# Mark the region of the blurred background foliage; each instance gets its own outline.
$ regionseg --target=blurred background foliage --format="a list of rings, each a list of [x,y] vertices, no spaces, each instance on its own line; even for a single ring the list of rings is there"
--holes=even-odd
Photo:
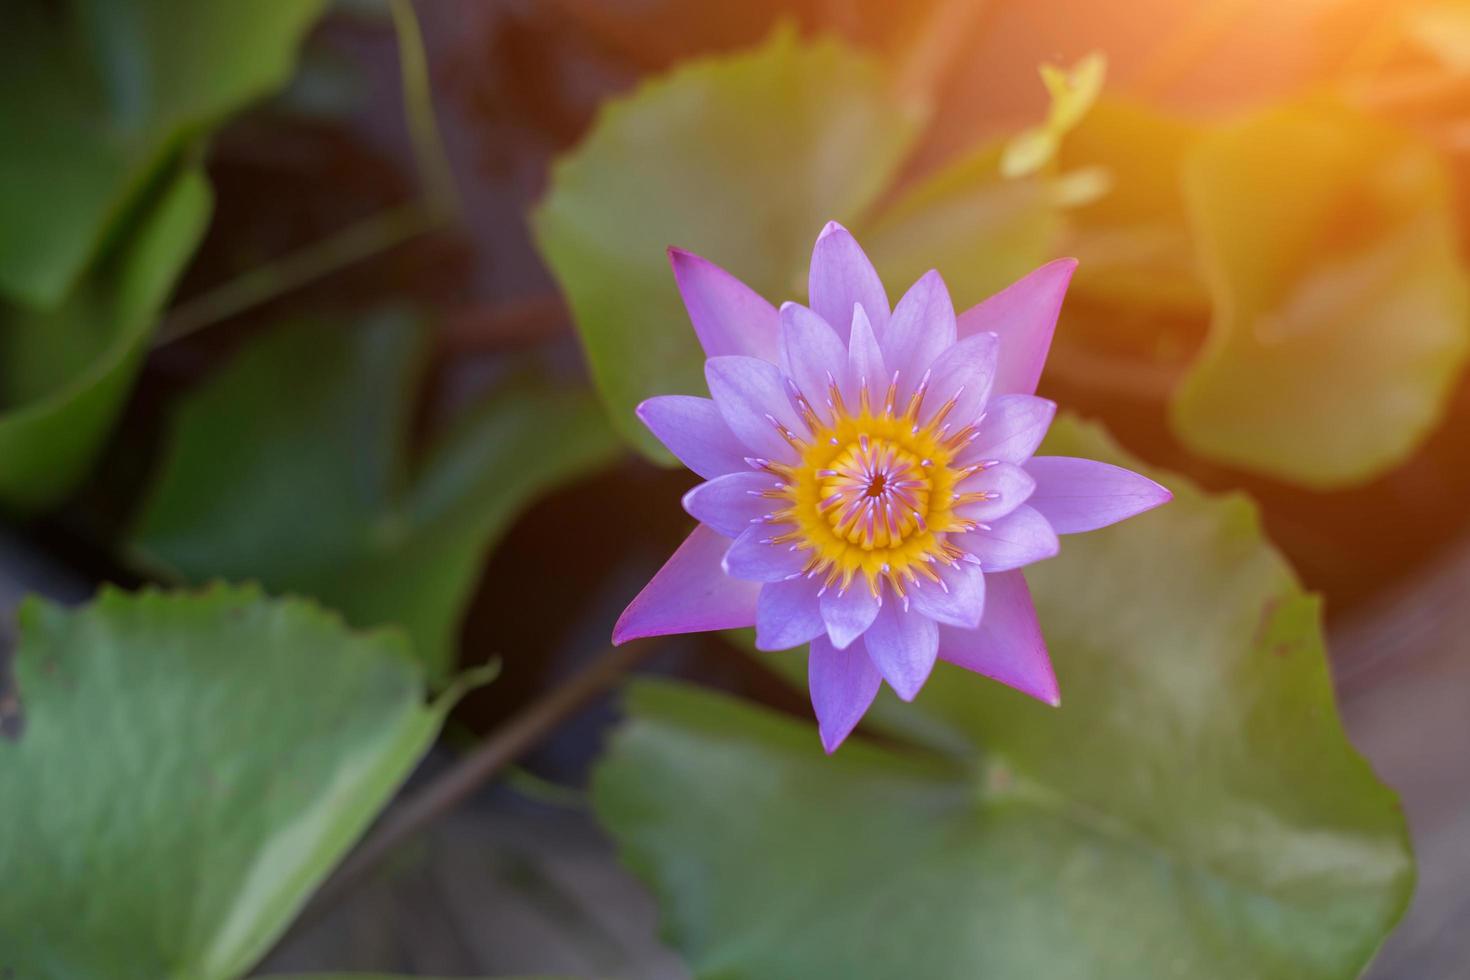
[[[1322,623],[1349,616],[1465,540],[1470,479],[1465,188],[1470,137],[1470,5],[1442,0],[1027,2],[455,2],[260,0],[252,4],[14,0],[0,16],[0,502],[13,533],[88,583],[159,584],[171,591],[107,592],[77,612],[34,601],[23,612],[13,682],[0,687],[0,800],[0,874],[0,976],[238,977],[257,964],[449,722],[444,752],[499,730],[605,645],[613,616],[688,529],[676,500],[688,484],[631,414],[649,394],[701,391],[701,356],[667,269],[667,245],[706,255],[772,299],[801,298],[811,241],[829,218],[853,228],[893,294],[938,267],[962,309],[1058,254],[1082,259],[1040,390],[1077,414],[1058,423],[1051,449],[1148,466],[1179,495],[1165,511],[1068,546],[1030,577],[1066,700],[1057,713],[944,667],[916,704],[883,700],[863,744],[822,760],[800,699],[801,653],[748,658],[740,637],[675,640],[654,663],[685,681],[641,684],[594,782],[595,812],[662,905],[667,938],[693,976],[1356,976],[1406,907],[1413,877],[1403,813],[1346,739],[1333,700]],[[579,787],[604,746],[608,716],[564,728],[529,764],[539,775]],[[468,695],[494,656],[503,676]],[[633,975],[604,955],[594,973]]]

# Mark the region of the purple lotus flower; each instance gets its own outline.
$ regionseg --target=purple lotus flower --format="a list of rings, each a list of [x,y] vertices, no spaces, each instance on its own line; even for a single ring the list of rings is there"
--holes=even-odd
[[[1059,552],[1058,534],[1093,531],[1169,501],[1170,491],[1131,471],[1085,459],[1033,456],[1055,414],[1055,404],[1034,395],[1075,259],[1054,260],[958,317],[937,271],[921,277],[891,311],[882,283],[852,235],[830,222],[816,242],[809,273],[810,307],[788,302],[779,311],[737,279],[698,256],[671,248],[675,278],[704,351],[711,399],[671,394],[641,403],[638,416],[676,457],[706,480],[684,496],[684,507],[700,524],[624,612],[613,631],[614,644],[638,637],[755,626],[757,648],[777,651],[810,642],[809,685],[823,746],[833,751],[860,721],[884,680],[906,701],[916,697],[938,658],[982,674],[1056,706],[1059,692],[1021,567]]]

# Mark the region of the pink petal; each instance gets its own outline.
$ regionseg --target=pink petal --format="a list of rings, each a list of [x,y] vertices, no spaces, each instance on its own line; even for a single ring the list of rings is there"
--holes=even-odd
[[[705,366],[706,379],[715,403],[728,427],[750,451],[762,457],[792,463],[797,461],[799,455],[777,427],[782,426],[794,434],[805,429],[792,406],[780,371],[774,364],[753,357],[726,356],[708,359]]]
[[[758,494],[778,484],[770,474],[748,472],[727,474],[696,486],[685,495],[682,502],[687,513],[729,538],[738,536],[772,511],[777,502]]]
[[[835,587],[828,588],[820,597],[820,610],[827,627],[828,636],[837,649],[845,649],[871,625],[878,613],[879,602],[869,589],[865,580],[860,575],[844,592]]]
[[[860,305],[855,307],[852,313],[847,365],[847,383],[842,389],[849,415],[855,416],[859,409],[859,393],[864,383],[868,385],[870,396],[876,400],[883,397],[888,375],[880,347],[864,308]]]
[[[1058,688],[1028,588],[1020,570],[987,575],[986,611],[979,629],[965,630],[946,626],[941,629],[939,655],[941,659],[995,680],[1054,706],[1060,703]]]
[[[782,528],[768,525],[754,525],[742,532],[733,543],[728,542],[723,564],[726,574],[734,578],[756,582],[779,582],[804,569],[807,559],[804,552],[792,550],[792,545],[769,543],[770,538],[781,533]]]
[[[837,650],[825,637],[818,637],[811,642],[808,667],[810,692],[819,727],[820,737],[825,751],[830,754],[839,746],[857,725],[877,694],[882,678],[864,649]]]
[[[831,379],[840,379],[849,354],[831,326],[822,318],[800,304],[786,303],[781,308],[781,369],[795,384],[799,391],[819,417],[830,421],[831,414],[827,407]]]
[[[982,492],[991,495],[990,499],[960,505],[955,510],[961,517],[982,522],[988,522],[1005,516],[1027,501],[1036,489],[1036,481],[1026,469],[1011,463],[997,463],[960,482],[958,489],[963,493]]]
[[[1008,394],[996,397],[989,402],[984,419],[980,424],[978,438],[960,453],[957,459],[962,462],[990,459],[1013,463],[1023,463],[1030,458],[1045,436],[1056,412],[1056,403],[1031,395]]]
[[[716,265],[694,254],[671,247],[668,252],[677,285],[696,333],[707,356],[747,355],[775,362],[778,348],[778,326],[776,310],[771,304],[738,279]]]
[[[872,625],[864,635],[866,649],[875,666],[902,700],[912,701],[932,672],[937,654],[939,639],[939,628],[933,620],[913,609],[905,613],[896,602],[884,603]]]
[[[815,244],[809,271],[809,299],[811,308],[841,333],[850,322],[854,304],[862,304],[876,332],[881,335],[889,318],[889,304],[882,284],[870,261],[849,232],[836,222],[828,222]]]
[[[953,566],[941,566],[936,570],[944,583],[943,587],[926,579],[911,587],[908,594],[912,608],[937,622],[967,628],[974,628],[981,622],[985,603],[985,580],[981,568],[969,562],[961,562]]]
[[[954,536],[950,539],[959,547],[978,558],[985,572],[992,573],[1015,569],[1056,555],[1060,548],[1058,537],[1050,523],[1032,506],[1023,504],[1010,514],[989,522],[988,529]]]
[[[766,584],[761,589],[756,612],[756,648],[765,651],[783,650],[798,646],[824,634],[825,625],[820,612],[817,594],[818,586],[813,580],[803,577],[790,580]]]
[[[639,418],[672,454],[699,476],[709,479],[725,474],[750,469],[745,460],[750,450],[731,433],[713,400],[693,396],[671,395],[651,398],[641,403],[636,411]]]
[[[950,432],[956,432],[977,419],[986,409],[998,361],[999,341],[991,333],[982,333],[962,340],[948,348],[932,363],[929,387],[921,409],[926,422],[953,398],[954,404],[945,417]]]
[[[1024,467],[1035,478],[1036,488],[1028,502],[1045,517],[1059,534],[1086,532],[1108,526],[1172,500],[1172,493],[1152,480],[1124,468],[1097,461],[1068,457],[1033,457]]]
[[[730,542],[710,528],[699,526],[692,533],[624,611],[615,625],[612,640],[615,645],[641,637],[747,627],[755,621],[758,584],[730,579],[722,570],[721,561]]]
[[[897,371],[900,397],[904,399],[916,389],[922,376],[941,353],[952,347],[956,340],[956,318],[948,291],[939,273],[932,270],[919,279],[899,301],[882,336],[883,357],[890,376]]]
[[[1034,394],[1048,352],[1066,290],[1077,264],[1076,259],[1066,258],[1048,263],[963,313],[958,319],[958,333],[963,337],[986,331],[997,333],[1001,342],[999,366],[993,390],[997,393]]]

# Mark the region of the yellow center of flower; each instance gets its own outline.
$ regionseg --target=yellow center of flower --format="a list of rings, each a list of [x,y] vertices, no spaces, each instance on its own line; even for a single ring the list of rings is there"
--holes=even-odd
[[[895,379],[881,405],[875,405],[866,384],[860,390],[856,410],[848,408],[835,384],[828,391],[829,421],[818,414],[800,393],[794,396],[810,434],[809,439],[782,428],[782,433],[801,456],[795,465],[758,461],[782,479],[781,486],[765,492],[786,502],[769,520],[789,528],[772,541],[794,545],[808,553],[804,574],[822,578],[824,586],[845,590],[860,576],[876,596],[885,580],[901,600],[908,586],[924,578],[939,581],[932,565],[956,563],[965,553],[945,541],[945,534],[976,529],[979,525],[956,514],[955,507],[987,497],[984,493],[960,493],[959,483],[986,464],[957,465],[953,460],[976,436],[975,424],[955,424],[948,419],[956,399],[946,402],[925,421],[919,422],[928,383],[923,384],[900,410]]]

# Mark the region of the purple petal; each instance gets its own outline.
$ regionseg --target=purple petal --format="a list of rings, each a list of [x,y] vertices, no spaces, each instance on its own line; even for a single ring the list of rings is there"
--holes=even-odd
[[[733,578],[756,582],[778,582],[794,575],[804,569],[807,559],[804,551],[792,550],[792,545],[769,543],[772,537],[781,533],[781,527],[767,525],[753,525],[740,533],[733,543],[727,542],[728,547],[723,562],[724,571]]]
[[[985,581],[981,568],[969,562],[962,562],[952,566],[939,566],[937,572],[944,583],[943,587],[926,579],[910,588],[909,597],[913,608],[936,622],[967,628],[975,628],[982,620],[985,602]]]
[[[897,371],[900,397],[906,399],[917,387],[921,378],[940,354],[953,346],[956,340],[956,320],[952,302],[939,272],[931,270],[919,279],[899,301],[882,336],[883,357],[890,376]]]
[[[805,643],[825,633],[825,625],[820,612],[817,594],[818,586],[813,580],[803,577],[787,581],[768,583],[761,588],[756,613],[756,648],[765,651],[785,650]]]
[[[1005,571],[1018,568],[1056,555],[1060,547],[1057,535],[1049,522],[1032,506],[1023,504],[1010,514],[987,523],[989,529],[954,536],[950,539],[958,546],[978,558],[984,571],[988,573]]]
[[[985,615],[978,629],[966,630],[946,626],[941,629],[939,658],[1000,682],[1054,706],[1060,703],[1057,684],[1027,585],[1020,570],[988,575]]]
[[[774,362],[778,352],[778,324],[776,310],[771,304],[738,279],[714,264],[694,254],[671,247],[668,252],[678,287],[696,333],[707,356],[742,355],[757,357]]]
[[[862,304],[876,332],[881,335],[889,319],[889,304],[882,284],[871,263],[850,233],[836,222],[828,222],[815,244],[809,271],[809,299],[811,308],[840,332],[850,323],[854,304]]]
[[[781,308],[781,369],[795,384],[803,396],[820,417],[830,420],[831,414],[826,408],[830,384],[829,379],[841,379],[849,354],[837,334],[825,320],[800,304],[786,303]]]
[[[703,478],[710,479],[728,473],[748,470],[745,458],[750,452],[732,433],[712,400],[693,396],[671,395],[651,398],[641,403],[636,410],[638,417],[670,452],[691,470]]]
[[[1072,457],[1035,457],[1025,464],[1027,470],[1036,480],[1036,489],[1028,502],[1045,517],[1059,534],[1086,532],[1108,526],[1172,500],[1172,493],[1152,480],[1126,469],[1102,462]]]
[[[882,678],[864,649],[837,650],[825,637],[818,637],[811,642],[808,667],[810,692],[819,727],[820,737],[825,751],[830,754],[839,746],[857,725],[877,694]]]
[[[976,439],[960,453],[957,459],[962,462],[987,459],[994,459],[1011,463],[1023,463],[1030,458],[1043,439],[1055,415],[1056,404],[1048,400],[1029,395],[1010,394],[995,397],[988,405]]]
[[[869,387],[870,395],[875,398],[881,398],[888,375],[880,347],[864,308],[860,305],[853,308],[848,354],[847,384],[842,389],[849,415],[855,416],[859,409],[859,392],[865,381]]]
[[[641,637],[747,627],[755,621],[758,585],[729,578],[722,569],[722,558],[730,542],[710,528],[700,526],[692,533],[624,611],[615,625],[612,640],[615,645]]]
[[[929,388],[923,403],[923,419],[931,419],[952,397],[955,403],[944,419],[950,431],[955,432],[976,420],[986,408],[997,365],[999,343],[996,337],[988,332],[965,339],[951,346],[936,359],[930,369],[931,373]]]
[[[932,620],[915,610],[905,612],[897,602],[887,602],[882,608],[871,626],[863,636],[868,654],[879,671],[900,698],[906,701],[913,700],[931,673],[936,659],[939,639],[939,626]]]
[[[760,496],[760,492],[778,485],[776,479],[767,473],[748,472],[727,474],[697,486],[685,495],[682,502],[687,513],[729,538],[737,537],[775,509],[776,500]]]
[[[712,358],[705,365],[706,379],[715,403],[728,427],[747,448],[760,456],[787,462],[796,462],[799,455],[777,427],[782,426],[794,434],[805,429],[792,407],[780,370],[773,364],[753,357],[727,356]]]
[[[820,596],[820,608],[831,642],[839,649],[845,649],[871,625],[878,613],[879,603],[868,587],[866,582],[860,575],[846,590],[840,591],[835,587],[829,588]]]
[[[1037,482],[1026,469],[1011,463],[997,463],[960,482],[958,489],[964,493],[983,492],[989,495],[989,499],[960,505],[955,511],[961,516],[975,521],[988,522],[1009,514],[1031,497],[1036,488]]]
[[[1048,351],[1066,290],[1077,264],[1076,259],[1066,258],[1048,263],[963,313],[958,320],[958,331],[961,338],[986,331],[997,333],[1001,342],[999,365],[993,390],[997,393],[1034,394]]]

